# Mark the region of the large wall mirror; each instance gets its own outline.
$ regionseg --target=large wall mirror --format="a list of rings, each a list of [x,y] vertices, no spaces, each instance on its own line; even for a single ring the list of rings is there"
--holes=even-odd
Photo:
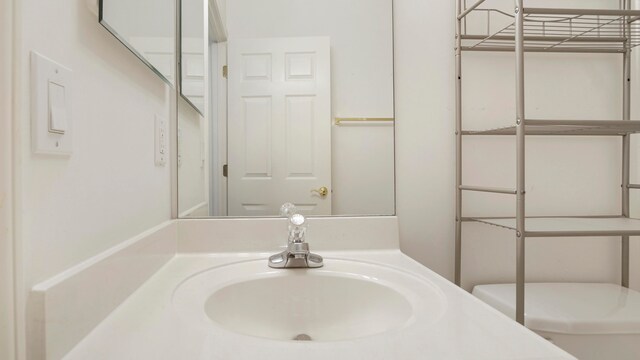
[[[170,85],[175,86],[175,62],[176,6],[175,0],[99,0],[99,22],[159,76]]]
[[[305,214],[315,216],[346,215],[390,215],[395,214],[393,52],[392,0],[205,0],[206,16],[185,12],[183,0],[183,24],[208,19],[204,55],[205,72],[201,98],[181,97],[178,102],[178,203],[180,217],[259,216],[277,216],[281,203],[292,202]],[[182,71],[184,76],[196,78],[201,68],[197,60],[191,69],[184,52],[186,43],[183,39]]]

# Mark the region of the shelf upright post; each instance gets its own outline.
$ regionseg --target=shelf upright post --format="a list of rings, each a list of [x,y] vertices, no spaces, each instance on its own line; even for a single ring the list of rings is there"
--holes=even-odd
[[[516,182],[516,259],[516,321],[524,326],[525,286],[525,238],[526,234],[525,227],[525,114],[524,59],[524,25],[523,0],[515,0],[515,48],[516,70],[516,167],[517,171]]]
[[[455,284],[461,286],[461,267],[462,242],[461,238],[462,234],[462,138],[462,76],[461,42],[462,28],[462,20],[459,15],[463,12],[462,5],[462,0],[457,0],[456,33],[455,61],[456,81],[455,91],[456,93],[456,128],[455,132],[456,140],[456,191],[455,240]]]
[[[624,45],[625,47],[623,55],[623,120],[630,121],[631,103],[631,30],[629,20],[626,16],[622,19],[624,26],[623,30],[625,40]],[[630,148],[631,134],[623,135],[622,148],[622,216],[626,217],[630,216],[629,204],[630,200],[629,188],[630,182]],[[621,285],[624,287],[629,287],[629,236],[622,236],[621,247]],[[624,0],[622,5],[624,10],[631,10],[631,0]]]

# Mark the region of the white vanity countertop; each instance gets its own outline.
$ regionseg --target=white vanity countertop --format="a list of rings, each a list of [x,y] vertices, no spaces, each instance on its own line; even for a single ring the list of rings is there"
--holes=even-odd
[[[542,338],[516,323],[397,250],[375,251],[347,251],[321,254],[327,259],[348,259],[372,262],[401,269],[427,279],[441,288],[446,298],[446,307],[443,317],[413,337],[401,331],[382,336],[335,342],[285,342],[255,338],[232,333],[215,337],[200,328],[191,325],[178,314],[172,304],[172,295],[178,285],[192,275],[217,266],[253,259],[266,259],[269,254],[247,253],[241,254],[177,255],[101,323],[66,356],[66,360],[105,360],[218,359],[223,360],[246,359],[334,359],[380,359],[391,360],[434,359],[440,360],[453,359],[575,359]]]

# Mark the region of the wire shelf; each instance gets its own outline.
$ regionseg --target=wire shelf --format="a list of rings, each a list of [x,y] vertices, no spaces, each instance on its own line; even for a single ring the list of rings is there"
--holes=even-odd
[[[525,135],[549,135],[572,136],[622,136],[635,133],[640,133],[640,121],[588,120],[533,120],[529,119],[525,121]],[[482,130],[469,130],[463,131],[463,135],[516,135],[516,126],[507,126],[498,128]]]
[[[523,8],[524,24],[524,49],[528,52],[575,52],[598,53],[621,53],[640,44],[640,11],[636,10],[567,9]],[[463,51],[515,51],[515,15],[496,9],[475,9],[464,17],[463,30],[461,36]]]
[[[604,216],[600,217],[526,217],[526,237],[578,237],[601,236],[635,236],[640,235],[640,220],[636,219],[619,216]],[[516,218],[512,217],[510,218],[468,218],[467,221],[474,221],[507,229],[516,231]]]
[[[640,132],[640,121],[630,121],[631,107],[632,64],[631,49],[640,44],[640,11],[631,9],[631,0],[619,0],[619,9],[590,9],[526,8],[524,0],[515,0],[515,11],[510,13],[495,9],[479,9],[486,0],[477,0],[467,7],[467,0],[458,0],[456,8],[456,46],[455,50],[456,108],[456,174],[455,283],[461,286],[463,235],[462,222],[474,221],[515,231],[516,266],[515,307],[515,320],[525,325],[525,241],[531,237],[568,237],[621,236],[621,283],[624,288],[629,286],[630,236],[640,236],[640,219],[629,218],[630,189],[640,189],[640,184],[630,184],[631,136],[622,137],[622,198],[620,215],[592,217],[527,217],[525,162],[527,152],[525,142],[526,135],[624,135]],[[525,118],[525,52],[621,53],[622,67],[622,121],[578,120],[531,120]],[[471,131],[463,129],[462,74],[462,51],[514,51],[515,69],[515,108],[518,125],[494,129]],[[463,163],[463,135],[515,135],[516,182],[514,188],[500,188],[462,185]],[[488,217],[464,217],[463,212],[463,193],[469,191],[507,194],[515,196],[515,217],[506,218]]]

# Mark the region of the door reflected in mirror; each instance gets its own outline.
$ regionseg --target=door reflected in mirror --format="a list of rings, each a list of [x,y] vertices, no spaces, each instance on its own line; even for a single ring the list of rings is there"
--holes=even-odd
[[[277,216],[281,205],[292,201],[304,215],[391,215],[395,213],[393,66],[393,33],[392,0],[209,0],[208,9],[209,46],[204,57],[209,69],[204,81],[207,95],[202,98],[203,115],[188,111],[187,101],[179,101],[178,168],[179,213],[181,217],[238,216]]]

